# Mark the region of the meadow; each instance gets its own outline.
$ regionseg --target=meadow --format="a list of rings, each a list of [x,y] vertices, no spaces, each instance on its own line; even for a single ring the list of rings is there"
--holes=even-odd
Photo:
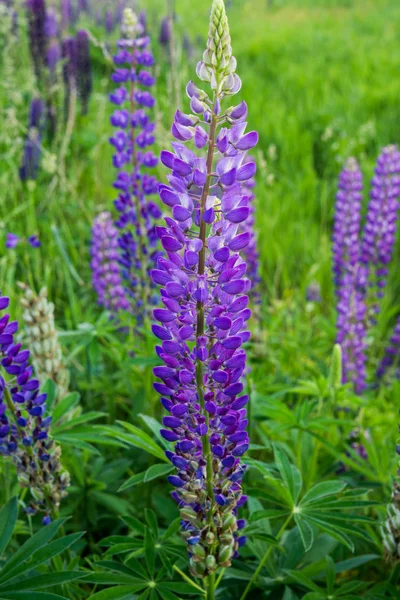
[[[159,286],[152,288],[155,299],[122,311],[100,302],[93,273],[94,221],[105,210],[117,219],[115,179],[111,94],[115,92],[113,57],[119,40],[136,27],[121,17],[124,6],[146,15],[155,104],[146,108],[155,126],[154,156],[170,149],[175,110],[190,111],[186,88],[189,79],[208,91],[195,72],[206,45],[212,1],[164,0],[72,3],[76,17],[65,18],[65,1],[46,0],[46,9],[54,12],[59,28],[53,42],[85,31],[89,49],[91,91],[86,105],[70,84],[67,55],[63,54],[51,75],[35,73],[29,18],[32,2],[0,1],[0,305],[20,324],[14,340],[30,350],[35,374],[47,396],[40,418],[53,417],[44,427],[51,440],[46,478],[36,483],[37,466],[31,467],[37,441],[9,451],[3,444],[10,431],[0,428],[0,592],[1,600],[221,599],[319,600],[400,599],[399,375],[400,337],[393,342],[393,359],[383,377],[376,376],[400,313],[397,240],[390,249],[389,269],[377,319],[362,321],[367,371],[361,390],[352,379],[345,337],[342,350],[338,344],[338,284],[333,275],[334,252],[332,246],[338,177],[350,156],[355,158],[364,177],[363,224],[371,213],[368,198],[378,154],[400,139],[400,4],[393,0],[226,0],[233,54],[243,86],[224,108],[246,102],[248,131],[258,131],[258,145],[249,152],[257,165],[254,192],[254,234],[258,253],[256,295],[251,296],[250,340],[242,336],[248,364],[231,368],[248,396],[247,413],[239,403],[237,411],[250,440],[248,448],[231,447],[238,472],[246,464],[238,484],[222,482],[228,468],[211,457],[208,434],[200,427],[216,414],[197,388],[200,420],[193,434],[201,441],[203,456],[189,467],[185,453],[173,449],[177,427],[164,385],[154,388],[154,382],[171,378],[164,369],[188,373],[189,354],[204,331],[197,332],[180,367],[155,346],[160,345],[151,308],[161,306]],[[20,178],[29,127],[31,101],[39,97],[56,112],[56,127],[50,133],[48,119],[36,145],[41,160],[33,177]],[[0,330],[0,400],[15,417],[18,371],[2,373],[15,353]],[[204,516],[180,470],[194,470],[197,480],[221,477],[221,491],[204,491]],[[141,285],[144,295],[152,284],[141,251],[132,283],[122,280],[128,305]],[[166,157],[150,172],[164,186],[170,171]],[[156,193],[151,197],[164,216],[176,214]],[[164,18],[172,28],[166,43],[159,38]],[[154,219],[165,251],[163,216]],[[202,311],[203,296],[193,295],[198,318]],[[19,422],[11,434],[25,438]],[[36,412],[22,413],[22,420],[36,419]],[[200,358],[194,359],[198,384]],[[10,298],[9,308],[2,305],[1,296]],[[205,156],[204,145],[193,150]],[[170,312],[176,300],[168,296]]]

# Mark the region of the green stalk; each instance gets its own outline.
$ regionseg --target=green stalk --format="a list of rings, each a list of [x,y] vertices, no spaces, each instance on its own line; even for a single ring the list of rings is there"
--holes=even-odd
[[[270,545],[269,547],[250,580],[241,597],[240,600],[244,600],[248,594],[248,593],[252,587],[258,576],[264,566],[270,555],[274,546]],[[283,524],[278,533],[275,539],[279,540],[283,534],[290,522],[292,518],[292,514],[291,513]]]
[[[196,367],[196,376],[197,392],[202,414],[206,417],[207,432],[202,438],[202,450],[203,456],[206,462],[206,482],[207,492],[210,502],[210,507],[208,511],[207,518],[210,527],[214,530],[213,523],[213,512],[215,504],[213,485],[213,473],[211,447],[209,437],[209,413],[205,411],[204,402],[204,384],[203,367],[202,362],[198,360]],[[203,217],[211,181],[217,123],[217,118],[214,113],[213,115],[210,127],[209,142],[207,156],[207,177],[202,192],[200,204],[200,228],[199,237],[203,243],[202,248],[199,254],[198,275],[204,275],[205,270],[206,250],[206,241],[207,227]],[[198,301],[197,306],[197,318],[196,339],[203,335],[205,330],[205,316],[204,303]],[[207,600],[214,600],[215,596],[215,578],[214,574],[208,574]]]

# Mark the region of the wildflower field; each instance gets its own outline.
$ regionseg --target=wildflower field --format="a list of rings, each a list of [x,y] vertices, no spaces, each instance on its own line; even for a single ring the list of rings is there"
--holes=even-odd
[[[0,600],[190,600],[357,600],[400,600],[400,282],[399,278],[400,140],[400,2],[394,0],[56,0],[0,0],[0,505]]]

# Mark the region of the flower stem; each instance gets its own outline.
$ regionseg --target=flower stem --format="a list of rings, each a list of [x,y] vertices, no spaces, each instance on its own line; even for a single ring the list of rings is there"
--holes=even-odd
[[[215,573],[210,573],[208,576],[207,598],[207,600],[215,600]]]
[[[199,237],[202,242],[202,248],[199,254],[198,275],[203,277],[205,270],[206,244],[206,235],[207,231],[206,224],[203,218],[211,181],[217,123],[217,119],[215,114],[213,114],[210,128],[208,152],[207,153],[207,177],[202,192],[200,203],[200,226]],[[210,507],[208,513],[208,522],[212,526],[212,515],[214,503],[213,476],[211,448],[209,437],[209,415],[204,406],[204,382],[202,361],[198,360],[196,367],[196,380],[198,397],[202,413],[206,416],[207,433],[202,438],[203,456],[206,461],[206,470],[207,492],[210,502]],[[205,314],[203,302],[197,302],[197,319],[196,338],[203,336],[205,329]],[[214,598],[214,591],[213,594],[210,598]],[[212,586],[214,589],[214,579]]]
[[[250,580],[241,597],[240,600],[244,600],[248,594],[248,593],[252,587],[263,567],[270,555],[274,546],[270,545],[267,550],[257,568]],[[285,522],[284,522],[277,535],[275,539],[279,540],[289,524],[292,518],[292,514],[291,513]]]

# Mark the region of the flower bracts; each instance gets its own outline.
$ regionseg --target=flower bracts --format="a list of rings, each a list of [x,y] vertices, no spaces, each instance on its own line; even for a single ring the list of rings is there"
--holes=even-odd
[[[161,286],[161,299],[165,307],[155,309],[153,331],[161,342],[156,351],[166,366],[155,367],[154,373],[162,381],[155,386],[169,415],[163,418],[162,436],[175,444],[175,451],[166,453],[178,472],[168,478],[176,489],[173,494],[181,510],[183,535],[188,546],[192,574],[206,577],[220,566],[229,566],[231,559],[245,540],[238,532],[245,524],[237,518],[237,509],[247,500],[242,494],[241,482],[246,468],[239,460],[248,448],[246,409],[248,397],[243,394],[242,374],[245,368],[246,356],[242,346],[251,336],[245,325],[252,313],[247,307],[250,282],[246,275],[246,265],[240,253],[250,242],[250,234],[240,229],[250,214],[249,199],[245,184],[255,175],[255,162],[246,162],[246,151],[257,145],[257,132],[245,133],[247,108],[244,102],[233,108],[222,109],[223,100],[239,91],[241,85],[232,51],[223,0],[215,0],[212,7],[208,46],[196,70],[201,80],[211,83],[212,98],[190,81],[187,88],[192,114],[176,113],[172,132],[177,141],[172,143],[173,151],[162,151],[161,160],[170,171],[167,185],[160,185],[160,198],[172,211],[172,217],[165,218],[165,227],[156,228],[167,257],[159,258],[157,268],[152,271],[153,281]],[[195,151],[187,146],[192,141]]]

